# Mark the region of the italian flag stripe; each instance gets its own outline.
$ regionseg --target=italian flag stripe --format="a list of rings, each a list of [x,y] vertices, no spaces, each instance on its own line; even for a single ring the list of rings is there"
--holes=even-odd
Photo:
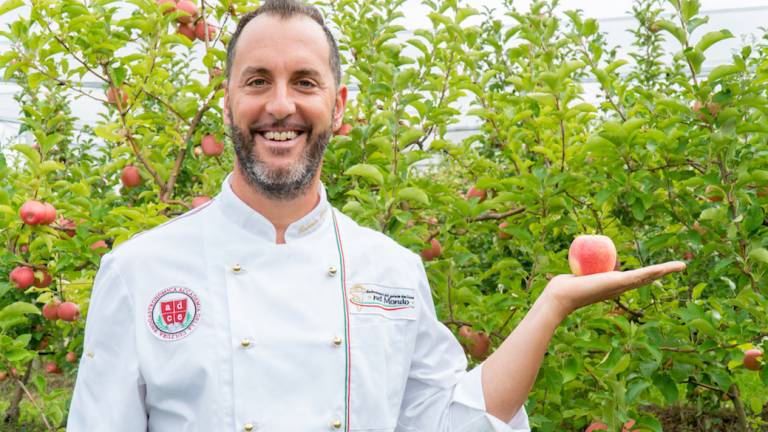
[[[335,211],[333,208],[331,211],[333,219],[335,236],[339,255],[339,266],[341,274],[340,282],[342,293],[342,299],[344,314],[345,342],[346,349],[345,356],[345,388],[344,431],[349,432],[350,403],[351,383],[351,354],[349,340],[350,340],[349,325],[349,316],[347,307],[346,271],[344,254]]]

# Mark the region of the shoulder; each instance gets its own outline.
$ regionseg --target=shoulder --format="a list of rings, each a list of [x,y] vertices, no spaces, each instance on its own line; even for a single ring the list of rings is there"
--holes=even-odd
[[[123,259],[138,258],[144,260],[157,256],[172,256],[175,252],[188,251],[201,243],[205,221],[215,210],[216,200],[214,199],[197,208],[175,217],[162,224],[148,230],[135,234],[129,239],[119,244],[109,255],[112,255],[112,259]]]

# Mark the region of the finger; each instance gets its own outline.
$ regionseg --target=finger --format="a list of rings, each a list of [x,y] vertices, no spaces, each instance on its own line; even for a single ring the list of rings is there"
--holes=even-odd
[[[627,277],[628,289],[646,285],[670,273],[682,271],[686,268],[686,264],[681,261],[671,261],[664,263],[648,266],[638,269],[622,272],[625,277]]]
[[[664,263],[648,266],[642,268],[620,272],[616,271],[609,272],[563,279],[562,283],[573,285],[575,289],[586,289],[592,292],[612,297],[634,288],[648,284],[670,273],[681,271],[686,268],[685,263],[680,261],[673,261]]]

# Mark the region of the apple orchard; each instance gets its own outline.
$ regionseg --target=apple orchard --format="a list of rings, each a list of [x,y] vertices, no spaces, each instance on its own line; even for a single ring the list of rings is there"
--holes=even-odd
[[[568,247],[577,235],[598,234],[612,238],[622,270],[670,260],[686,260],[687,271],[572,314],[557,330],[526,406],[535,431],[631,430],[636,431],[768,431],[768,368],[763,354],[768,348],[768,219],[768,36],[764,32],[706,75],[700,70],[711,46],[734,36],[728,30],[696,31],[706,21],[696,0],[635,0],[630,54],[621,59],[594,19],[573,11],[555,11],[557,2],[534,2],[529,10],[486,11],[455,0],[424,0],[432,27],[404,33],[405,0],[336,0],[319,4],[339,38],[345,81],[356,89],[345,115],[345,124],[324,155],[323,178],[331,203],[360,223],[385,233],[424,258],[439,318],[459,337],[473,366],[484,359],[510,333],[554,274],[569,273]],[[134,0],[130,2],[66,0],[9,0],[0,4],[0,14],[27,8],[2,34],[12,48],[0,54],[2,76],[18,85],[20,137],[0,144],[0,272],[7,276],[0,281],[0,414],[10,430],[63,430],[80,355],[91,287],[102,255],[139,232],[156,226],[215,196],[234,159],[222,118],[225,47],[237,18],[257,4],[238,0]],[[97,121],[82,123],[71,106],[84,102],[102,107]],[[463,139],[451,138],[449,128],[468,116],[481,126]],[[589,102],[582,84],[589,79],[598,84],[598,101]],[[505,14],[515,24],[504,26],[498,17]]]

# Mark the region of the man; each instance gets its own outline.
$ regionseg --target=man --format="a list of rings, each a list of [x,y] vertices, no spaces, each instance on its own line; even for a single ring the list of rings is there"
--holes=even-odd
[[[529,431],[524,405],[552,334],[561,320],[576,308],[600,301],[684,267],[682,263],[669,263],[638,270],[583,277],[559,276],[553,279],[519,326],[483,364],[468,372],[463,350],[448,329],[437,320],[421,259],[378,232],[362,228],[330,206],[319,179],[322,156],[332,132],[340,129],[348,91],[341,81],[337,46],[318,12],[292,0],[270,1],[241,20],[228,49],[228,78],[224,103],[225,123],[230,127],[238,160],[214,201],[131,240],[104,257],[95,282],[87,320],[84,347],[68,423],[68,431],[384,431]]]

